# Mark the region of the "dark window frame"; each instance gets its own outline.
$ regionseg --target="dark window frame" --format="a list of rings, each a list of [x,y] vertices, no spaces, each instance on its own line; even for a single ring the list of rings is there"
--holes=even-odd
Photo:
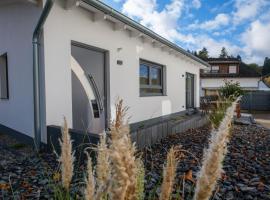
[[[150,61],[144,59],[140,59],[139,62],[139,89],[140,97],[147,97],[162,96],[166,96],[166,66],[161,64]],[[143,63],[148,69],[148,75],[149,83],[147,84],[141,84],[140,79],[140,68]],[[151,68],[161,69],[160,70],[160,85],[152,85],[151,73]],[[160,89],[161,91],[161,93],[145,92],[141,92],[141,89]]]
[[[6,97],[2,97],[1,93],[0,95],[0,99],[3,100],[9,100],[9,85],[8,70],[8,57],[7,52],[1,55],[0,56],[1,57],[5,57],[5,61],[6,61],[5,65],[6,69],[6,75],[5,73],[6,79]]]

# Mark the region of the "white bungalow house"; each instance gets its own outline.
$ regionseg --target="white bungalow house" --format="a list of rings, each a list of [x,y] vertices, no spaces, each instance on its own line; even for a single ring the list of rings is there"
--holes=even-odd
[[[108,128],[109,120],[113,118],[115,100],[120,97],[129,108],[130,124],[183,112],[189,108],[199,107],[199,96],[200,70],[210,65],[181,48],[101,2],[96,0],[0,0],[0,128],[0,132],[5,131],[35,140],[36,144],[47,143],[48,126],[60,126],[65,116],[71,129],[84,130],[95,134],[99,134]]]

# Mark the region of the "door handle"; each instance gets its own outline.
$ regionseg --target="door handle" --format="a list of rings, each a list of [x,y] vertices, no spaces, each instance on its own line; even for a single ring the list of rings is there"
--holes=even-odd
[[[88,74],[87,73],[87,77],[89,81],[89,82],[93,89],[95,97],[96,97],[99,109],[101,113],[102,113],[102,112],[104,109],[103,102],[101,98],[100,94],[95,81],[92,75]]]

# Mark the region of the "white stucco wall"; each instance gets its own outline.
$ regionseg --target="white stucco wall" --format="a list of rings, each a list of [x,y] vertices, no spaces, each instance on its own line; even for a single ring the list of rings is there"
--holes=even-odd
[[[215,89],[220,87],[223,86],[224,86],[224,81],[226,80],[228,81],[239,82],[241,87],[245,89],[258,89],[258,83],[260,79],[259,77],[257,78],[201,78],[201,85],[202,89],[206,88],[210,89],[211,88]]]
[[[126,105],[130,106],[129,113],[131,117],[131,122],[135,122],[148,119],[175,112],[181,111],[185,109],[185,77],[181,76],[187,72],[192,73],[196,75],[196,106],[199,106],[199,67],[199,63],[193,64],[182,58],[171,55],[166,51],[162,51],[161,48],[154,48],[148,43],[144,43],[138,38],[131,38],[125,30],[114,31],[109,23],[103,20],[95,22],[91,21],[91,16],[89,12],[81,8],[76,8],[67,11],[57,4],[53,8],[44,28],[45,60],[46,95],[47,123],[49,125],[53,124],[57,125],[62,124],[63,116],[66,116],[70,125],[72,124],[71,70],[70,63],[71,40],[108,50],[110,55],[110,89],[111,103],[112,109],[117,97],[123,98]],[[140,58],[166,65],[167,73],[167,96],[151,97],[139,97],[139,60]],[[123,60],[123,65],[120,66],[115,63],[119,59]],[[123,48],[119,53],[116,48]]]
[[[0,5],[0,56],[7,51],[8,57],[9,100],[0,100],[0,124],[1,124],[20,132],[33,137],[33,88],[32,81],[33,83],[32,62],[32,33],[40,12],[40,9],[32,4],[28,3],[16,3],[12,4]]]

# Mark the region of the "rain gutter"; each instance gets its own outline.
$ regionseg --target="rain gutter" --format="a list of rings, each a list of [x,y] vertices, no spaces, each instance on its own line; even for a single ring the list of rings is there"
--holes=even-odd
[[[54,0],[47,0],[37,23],[34,31],[33,34],[32,42],[33,46],[33,82],[34,102],[34,139],[36,150],[38,151],[40,150],[41,142],[41,135],[42,129],[41,127],[43,123],[40,110],[41,110],[41,102],[40,98],[41,94],[40,81],[41,77],[40,76],[40,58],[39,51],[40,41],[40,37],[42,32],[43,26],[49,14],[54,3]]]

